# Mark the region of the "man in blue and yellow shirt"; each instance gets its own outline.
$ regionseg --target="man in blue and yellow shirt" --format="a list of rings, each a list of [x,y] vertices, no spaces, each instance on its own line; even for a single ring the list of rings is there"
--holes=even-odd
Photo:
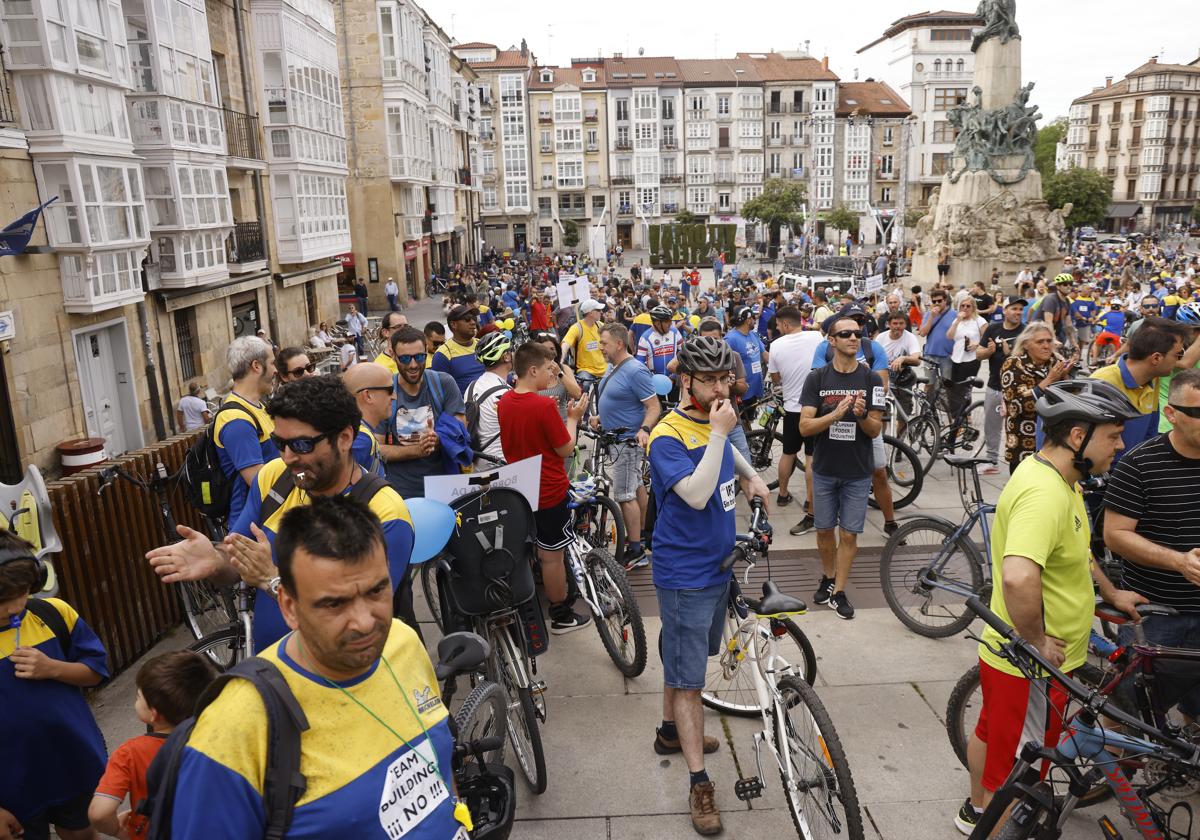
[[[275,369],[270,345],[258,337],[244,336],[233,340],[227,351],[227,363],[233,383],[233,390],[217,412],[213,424],[213,436],[222,470],[233,486],[227,522],[235,522],[246,502],[249,487],[262,466],[279,454],[271,438],[273,423],[261,402],[271,391]]]
[[[431,369],[452,375],[461,393],[466,393],[467,389],[485,370],[484,365],[475,356],[476,340],[479,324],[479,311],[477,307],[460,304],[451,309],[446,319],[452,334],[450,338],[438,348],[432,357]]]
[[[394,583],[385,535],[374,515],[355,500],[334,496],[291,509],[282,519],[278,540],[279,606],[290,633],[259,654],[279,670],[309,723],[300,740],[300,771],[307,784],[295,807],[286,837],[351,837],[366,840],[467,840],[467,830],[456,818],[451,764],[453,740],[432,664],[415,632],[392,618],[391,591]],[[170,834],[178,840],[262,837],[266,826],[264,780],[268,752],[266,711],[257,690],[245,680],[233,680],[200,715],[183,753]]]
[[[718,749],[717,739],[704,736],[700,691],[704,686],[708,657],[719,652],[731,573],[719,568],[734,546],[737,478],[747,496],[767,499],[768,489],[754,470],[730,444],[727,436],[737,424],[737,413],[730,398],[735,362],[733,348],[713,336],[699,336],[685,341],[677,355],[682,391],[680,406],[655,425],[649,441],[652,489],[658,512],[654,530],[652,571],[662,618],[661,643],[665,688],[663,721],[653,745],[658,754],[682,752],[690,774],[690,807],[694,828],[701,834],[714,834],[722,828],[712,782],[707,776],[703,756]]]
[[[259,651],[281,638],[287,629],[275,599],[280,577],[275,565],[273,545],[283,516],[291,509],[308,504],[316,496],[359,495],[383,525],[389,567],[397,587],[395,613],[416,627],[407,572],[413,541],[412,523],[402,498],[383,481],[366,473],[352,458],[351,447],[359,429],[361,415],[353,397],[335,375],[301,379],[282,386],[267,404],[275,423],[274,438],[284,453],[260,469],[239,519],[233,524],[220,552],[204,536],[181,525],[183,541],[151,551],[148,555],[152,567],[167,583],[208,578],[228,584],[240,578],[261,590],[254,604],[254,651]]]

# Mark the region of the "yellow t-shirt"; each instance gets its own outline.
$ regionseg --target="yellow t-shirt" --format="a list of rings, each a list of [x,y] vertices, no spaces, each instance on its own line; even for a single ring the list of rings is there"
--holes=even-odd
[[[999,498],[992,528],[991,549],[994,585],[990,605],[992,611],[1011,624],[1001,583],[1004,556],[1026,557],[1041,566],[1043,612],[1046,634],[1067,642],[1065,661],[1060,668],[1069,672],[1085,662],[1094,609],[1094,593],[1090,569],[1090,529],[1082,494],[1077,485],[1069,485],[1053,467],[1033,457],[1023,461],[1010,478]],[[981,643],[979,650],[980,658],[992,667],[1015,676],[1022,674],[1006,659],[996,656]],[[998,633],[986,626],[982,637],[985,643],[995,646],[1001,641]]]
[[[574,349],[577,370],[589,373],[598,377],[603,376],[607,369],[607,363],[600,348],[599,324],[589,326],[583,321],[578,321],[569,328],[564,339],[564,346]]]
[[[391,356],[381,352],[374,360],[374,363],[379,364],[387,368],[393,376],[397,375],[399,371],[395,361]],[[432,361],[427,358],[427,366]]]

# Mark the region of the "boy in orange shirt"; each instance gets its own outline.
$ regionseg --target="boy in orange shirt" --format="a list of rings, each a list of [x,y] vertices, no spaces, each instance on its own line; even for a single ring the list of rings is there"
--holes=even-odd
[[[127,741],[113,752],[88,809],[89,820],[96,831],[127,840],[145,840],[149,821],[131,810],[117,811],[127,796],[132,810],[147,796],[146,774],[150,764],[172,730],[191,715],[199,697],[216,675],[216,670],[206,658],[190,651],[182,650],[155,656],[139,669],[136,679],[137,695],[134,708],[138,717],[152,731]]]

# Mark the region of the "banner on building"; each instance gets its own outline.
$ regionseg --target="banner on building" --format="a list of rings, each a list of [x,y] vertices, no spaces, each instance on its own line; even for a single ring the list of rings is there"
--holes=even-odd
[[[54,196],[46,202],[27,213],[4,228],[0,233],[0,256],[17,255],[23,253],[29,242],[43,209],[53,202],[58,200],[58,196]]]

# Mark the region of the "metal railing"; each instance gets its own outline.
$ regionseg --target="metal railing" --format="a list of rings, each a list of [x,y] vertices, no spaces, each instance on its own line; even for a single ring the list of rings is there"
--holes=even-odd
[[[226,256],[229,263],[239,264],[265,260],[261,221],[250,221],[248,222],[235,222],[233,232],[226,241]]]
[[[229,109],[222,109],[225,123],[227,152],[232,157],[257,160],[263,160],[260,148],[257,117]]]

